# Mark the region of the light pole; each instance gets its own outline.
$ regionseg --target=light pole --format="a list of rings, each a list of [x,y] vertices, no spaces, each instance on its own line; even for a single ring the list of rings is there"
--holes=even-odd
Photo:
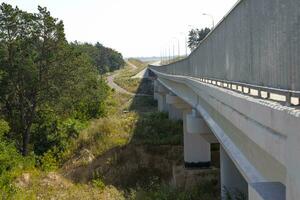
[[[170,63],[171,59],[171,48],[169,43],[168,47],[169,45],[169,59],[168,63]]]
[[[184,40],[185,44],[185,54],[187,57],[187,46],[188,46],[187,42],[187,38],[185,33],[184,32],[180,32],[180,35],[183,35],[184,37],[185,42]]]
[[[180,42],[178,38],[173,36],[173,39],[177,40],[178,46],[178,57],[180,57]]]
[[[206,13],[202,13],[202,15],[210,17],[212,20],[212,29],[214,29],[214,24],[215,26],[214,21],[214,17],[211,15]]]
[[[162,48],[160,53],[161,55],[160,63],[162,64],[163,62],[163,57],[164,55],[163,48]]]

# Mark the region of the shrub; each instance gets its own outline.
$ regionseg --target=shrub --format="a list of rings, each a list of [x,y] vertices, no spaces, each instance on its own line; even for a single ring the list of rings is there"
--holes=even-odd
[[[0,138],[2,138],[4,134],[8,133],[10,129],[8,123],[4,120],[0,119]]]
[[[57,157],[56,155],[55,157],[55,150],[50,150],[48,151],[41,156],[39,162],[40,160],[40,166],[43,171],[53,171],[57,169],[58,169],[59,163]]]
[[[129,194],[128,195],[128,199],[143,200],[174,200],[172,199],[181,200],[200,200],[219,199],[219,190],[216,184],[211,181],[205,181],[189,189],[185,190],[182,188],[175,188],[171,186],[164,184],[156,184],[149,188],[137,188],[137,190],[131,190]]]
[[[103,179],[98,178],[97,179],[93,179],[92,182],[93,186],[99,188],[100,190],[104,190],[105,189],[105,185],[103,181],[101,180]]]
[[[242,191],[236,188],[231,188],[229,189],[225,187],[222,188],[224,189],[222,189],[225,195],[225,200],[247,200],[247,195]]]
[[[148,115],[146,115],[140,119],[137,123],[134,135],[133,141],[137,142],[141,142],[145,144],[157,144],[161,145],[164,144],[179,145],[183,143],[183,135],[182,137],[183,130],[182,121],[176,121],[170,120],[169,121],[167,113],[156,112]]]
[[[82,130],[86,127],[87,123],[73,118],[67,118],[64,120],[57,116],[53,110],[49,109],[49,110],[38,113],[36,120],[32,128],[32,137],[33,149],[35,153],[40,156],[50,151],[53,156],[58,158],[60,154],[67,150],[71,140],[77,138],[81,130]]]
[[[16,188],[13,186],[12,181],[24,171],[24,170],[29,169],[34,167],[35,163],[35,161],[34,156],[30,156],[24,157],[19,153],[14,143],[11,142],[5,139],[4,135],[8,133],[9,129],[8,123],[3,120],[0,120],[0,193],[2,194],[2,198],[6,199],[8,198],[15,192]]]

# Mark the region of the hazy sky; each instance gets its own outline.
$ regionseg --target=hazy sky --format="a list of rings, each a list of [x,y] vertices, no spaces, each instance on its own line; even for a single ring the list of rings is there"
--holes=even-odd
[[[237,0],[5,0],[4,2],[16,5],[21,9],[33,12],[37,12],[37,5],[46,6],[51,11],[52,16],[64,20],[66,36],[69,41],[95,42],[98,41],[104,45],[115,49],[119,51],[126,57],[149,56],[160,56],[164,48],[165,52],[172,44],[176,44],[176,52],[178,52],[177,47],[178,39],[180,42],[180,48],[181,54],[185,53],[184,34],[187,35],[189,29],[189,25],[200,28],[212,26],[212,19],[207,16],[203,16],[202,13],[207,13],[213,16],[215,24],[230,10]]]

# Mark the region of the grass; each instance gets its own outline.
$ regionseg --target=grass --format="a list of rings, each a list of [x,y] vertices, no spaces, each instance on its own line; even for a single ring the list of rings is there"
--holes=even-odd
[[[73,147],[73,152],[77,152],[81,149],[87,149],[95,156],[101,155],[104,152],[117,146],[122,146],[128,143],[132,137],[133,131],[136,122],[138,117],[137,117],[136,113],[127,113],[119,116],[115,115],[104,118],[98,119],[91,122],[90,126],[81,133],[79,137],[76,141]]]
[[[146,115],[142,117],[139,121],[137,121],[134,137],[132,138],[133,142],[140,144],[161,145],[183,145],[183,135],[182,137],[183,130],[182,121],[172,121],[168,119],[168,115],[165,113],[155,112]]]
[[[117,75],[118,74],[114,79],[114,82],[120,86],[121,87],[130,92],[135,93],[136,93],[138,89],[141,82],[141,79],[136,78],[134,79],[130,78],[133,76],[140,71],[138,70],[133,70],[130,66],[126,65],[123,69],[117,71]]]
[[[152,85],[151,81],[145,79],[135,78],[130,78],[142,70],[148,65],[136,59],[129,59],[129,62],[133,64],[138,68],[136,69],[132,69],[132,67],[127,64],[123,69],[119,70],[115,73],[119,74],[115,77],[114,82],[126,90],[133,93],[152,94]]]
[[[219,191],[216,180],[205,180],[198,184],[198,185],[191,187],[188,189],[179,188],[175,188],[166,184],[162,184],[158,182],[154,182],[150,184],[148,188],[141,188],[137,190],[132,190],[130,194],[128,195],[128,199],[135,200],[175,200],[173,199],[180,200],[218,200],[219,198]]]
[[[140,85],[141,83],[141,79],[137,78],[135,78],[131,80],[132,79],[125,77],[127,76],[120,75],[116,77],[115,76],[114,82],[121,87],[128,91],[132,93],[137,93]]]
[[[130,101],[130,105],[127,106],[127,110],[132,111],[134,111],[140,113],[148,113],[155,112],[157,109],[157,103],[153,98],[152,96],[136,96]]]
[[[68,180],[54,173],[41,173],[31,177],[29,182],[26,187],[18,189],[13,196],[12,199],[19,200],[31,200],[40,199],[44,200],[61,199],[73,200],[92,199],[107,199],[107,198],[116,200],[118,199],[122,200],[125,199],[123,193],[112,186],[107,186],[99,189],[99,181],[98,184],[74,184]]]
[[[70,147],[64,156],[66,162],[62,168],[53,172],[43,172],[38,170],[35,172],[30,172],[30,179],[25,185],[17,188],[12,199],[108,199],[117,200],[121,199],[170,200],[176,199],[189,200],[197,199],[201,200],[218,199],[215,182],[205,182],[193,187],[186,191],[179,188],[176,189],[166,184],[170,179],[172,175],[172,165],[182,160],[182,144],[183,132],[182,121],[170,121],[166,113],[160,113],[156,111],[156,103],[152,97],[133,97],[112,91],[108,100],[108,104],[109,110],[106,117],[94,120],[89,123],[88,127],[81,132],[78,137],[72,141]],[[124,79],[134,73],[128,69],[122,69],[124,72]],[[129,84],[135,81],[131,79],[127,79]],[[139,67],[144,67],[141,63]],[[72,177],[73,171],[75,175]]]
[[[137,67],[139,71],[145,68],[146,66],[147,68],[148,63],[143,62],[140,60],[132,58],[129,58],[128,61]]]

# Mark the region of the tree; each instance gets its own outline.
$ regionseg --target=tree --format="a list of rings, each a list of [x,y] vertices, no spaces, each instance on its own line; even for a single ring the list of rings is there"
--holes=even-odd
[[[1,74],[0,85],[0,100],[1,112],[11,128],[9,135],[10,138],[15,140],[24,155],[28,154],[32,126],[37,120],[37,114],[42,112],[49,107],[58,115],[62,117],[68,117],[73,116],[79,118],[89,118],[97,116],[103,112],[102,104],[107,90],[105,84],[99,80],[97,71],[88,57],[79,53],[72,47],[68,43],[65,38],[63,22],[52,17],[46,8],[38,7],[38,13],[29,13],[22,11],[17,7],[14,8],[10,5],[2,3],[0,7],[0,70]]]
[[[188,40],[188,44],[189,48],[193,51],[207,35],[210,31],[210,29],[209,28],[205,28],[200,30],[198,29],[193,29],[189,31]]]
[[[123,60],[122,54],[110,48],[108,48],[104,46],[98,42],[94,45],[93,44],[85,43],[82,44],[75,41],[72,45],[72,46],[80,52],[84,54],[88,55],[92,62],[96,67],[101,74],[119,69],[123,67],[125,63],[124,58]]]
[[[4,71],[4,75],[0,86],[1,95],[0,99],[4,106],[4,112],[9,122],[12,126],[13,137],[18,138],[21,132],[22,144],[22,151],[23,155],[27,155],[28,151],[28,146],[30,138],[30,129],[36,113],[37,107],[44,102],[57,98],[60,87],[64,81],[62,78],[65,73],[65,69],[64,61],[67,56],[64,50],[66,43],[64,32],[63,23],[52,17],[46,8],[38,7],[39,13],[33,14],[22,11],[7,4],[3,3],[0,8],[0,38],[1,44],[0,69]]]

